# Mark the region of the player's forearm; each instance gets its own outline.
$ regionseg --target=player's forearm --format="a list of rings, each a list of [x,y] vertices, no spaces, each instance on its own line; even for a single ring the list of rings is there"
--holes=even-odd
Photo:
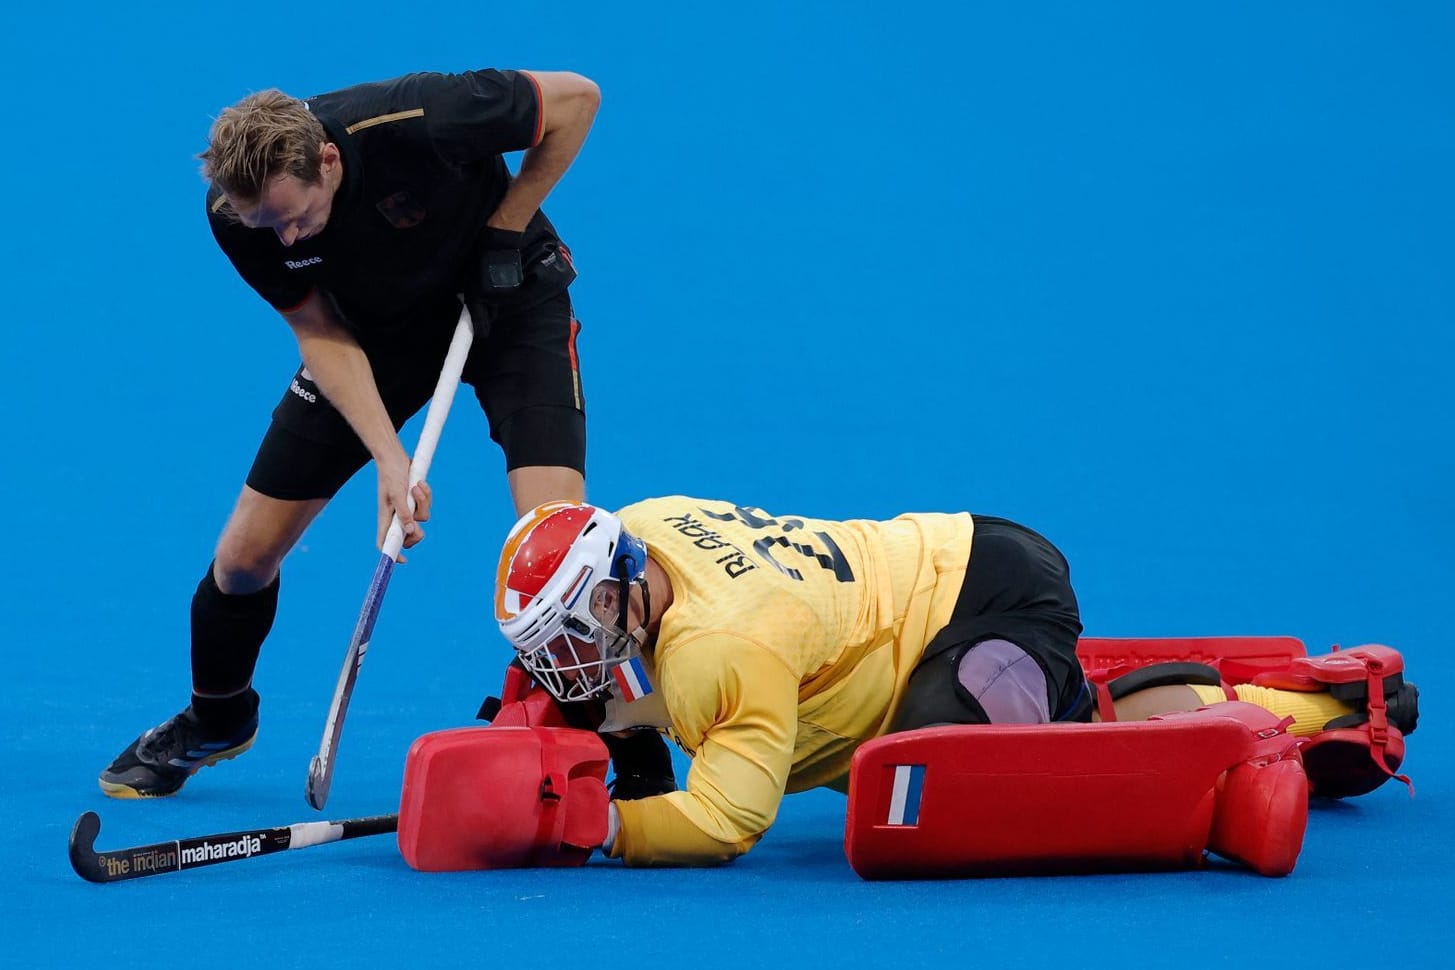
[[[619,822],[609,854],[635,866],[700,866],[721,864],[749,851],[773,823],[782,794],[782,782],[750,757],[742,758],[709,742],[697,755],[689,772],[686,789],[641,799],[614,802]]]
[[[526,151],[520,169],[488,225],[518,231],[523,229],[575,160],[588,134],[600,103],[600,92],[595,83],[579,75],[562,72],[529,72],[540,88],[541,110],[544,116],[541,140],[536,146]]]
[[[747,852],[761,837],[761,833],[742,835],[724,831],[719,838],[708,834],[692,816],[700,814],[691,803],[693,797],[684,791],[635,800],[612,802],[618,814],[619,825],[608,854],[632,866],[713,866],[727,862]]]

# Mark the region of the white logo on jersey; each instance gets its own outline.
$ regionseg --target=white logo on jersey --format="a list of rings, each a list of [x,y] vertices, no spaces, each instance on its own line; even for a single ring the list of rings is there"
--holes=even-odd
[[[320,264],[324,259],[320,256],[315,256],[300,260],[285,260],[285,266],[290,269],[295,270],[304,268],[311,265]]]
[[[290,392],[298,396],[310,404],[316,404],[317,400],[317,395],[303,388],[295,378],[291,383],[289,388]]]

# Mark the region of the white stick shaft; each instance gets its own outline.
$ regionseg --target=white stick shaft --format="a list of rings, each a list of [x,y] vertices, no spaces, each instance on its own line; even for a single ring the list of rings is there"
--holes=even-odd
[[[409,484],[411,488],[426,477],[447,416],[460,381],[464,365],[473,340],[473,325],[468,308],[462,304],[459,319],[426,414],[425,422],[411,462]],[[392,520],[381,552],[395,560],[402,549],[404,537],[398,514]],[[412,492],[408,497],[410,512],[414,511],[415,502]]]
[[[289,849],[299,849],[338,841],[343,837],[344,827],[340,822],[306,822],[289,825],[290,835]]]

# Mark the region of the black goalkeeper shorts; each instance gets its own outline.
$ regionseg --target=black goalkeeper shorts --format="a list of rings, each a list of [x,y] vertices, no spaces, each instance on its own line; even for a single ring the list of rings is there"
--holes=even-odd
[[[974,515],[975,528],[970,559],[957,602],[947,625],[928,643],[912,676],[893,729],[899,731],[934,723],[988,723],[982,711],[966,716],[962,689],[956,685],[960,659],[978,644],[995,638],[1010,641],[1035,660],[1045,677],[1047,708],[1052,721],[1089,721],[1092,713],[1091,695],[1075,651],[1082,627],[1067,560],[1050,541],[1027,527],[997,517]]]

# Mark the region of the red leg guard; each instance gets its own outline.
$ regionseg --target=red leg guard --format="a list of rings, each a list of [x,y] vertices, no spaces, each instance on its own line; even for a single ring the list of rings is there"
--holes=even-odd
[[[1397,773],[1404,759],[1404,735],[1413,731],[1418,718],[1418,691],[1403,679],[1403,658],[1395,649],[1381,645],[1365,645],[1321,656],[1294,659],[1284,670],[1258,672],[1248,680],[1255,685],[1293,691],[1316,692],[1327,691],[1340,700],[1363,707],[1363,712],[1329,722],[1325,731],[1301,740],[1303,759],[1314,795],[1338,798],[1365,794],[1394,777],[1414,792],[1409,777]]]
[[[1398,773],[1404,759],[1405,741],[1397,728],[1389,727],[1380,738],[1373,734],[1371,724],[1358,727],[1325,731],[1311,737],[1301,739],[1301,753],[1312,794],[1328,798],[1345,798],[1367,794],[1393,778],[1405,784],[1412,796],[1415,788],[1407,775]]]
[[[1245,762],[1230,769],[1221,783],[1208,845],[1211,852],[1244,864],[1265,876],[1284,876],[1292,871],[1300,852],[1307,822],[1309,785],[1297,756],[1271,763]]]
[[[1397,674],[1402,674],[1404,667],[1402,655],[1392,647],[1370,644],[1344,650],[1337,647],[1331,653],[1319,656],[1293,658],[1286,667],[1261,673],[1248,679],[1260,685],[1292,690],[1316,691],[1325,690],[1334,684],[1361,684]]]
[[[1289,871],[1301,845],[1306,815],[1306,784],[1281,721],[1254,705],[1230,703],[1159,720],[1101,725],[963,726],[929,728],[875,739],[858,748],[851,767],[845,849],[853,869],[864,878],[913,878],[1057,872],[1180,868],[1200,864],[1207,847],[1273,876]]]
[[[412,746],[407,759],[399,817],[398,842],[407,864],[425,872],[536,866],[580,866],[606,837],[609,796],[604,782],[608,752],[595,732],[555,727],[507,727],[493,726],[440,731],[422,736]]]
[[[1160,681],[1140,682],[1138,678],[1153,676],[1161,665],[1174,672],[1178,662],[1204,663],[1218,671],[1232,700],[1231,685],[1247,683],[1279,689],[1312,692],[1322,691],[1363,708],[1362,712],[1332,721],[1321,734],[1299,739],[1305,770],[1313,795],[1337,798],[1366,794],[1394,777],[1414,792],[1409,777],[1398,773],[1404,759],[1404,735],[1412,733],[1418,718],[1418,690],[1403,679],[1403,659],[1397,650],[1381,645],[1366,645],[1318,657],[1305,657],[1302,642],[1290,637],[1214,637],[1210,638],[1083,638],[1076,649],[1096,693],[1097,711],[1103,721],[1115,720],[1114,700],[1126,694],[1134,680],[1141,686],[1154,686]]]
[[[1281,719],[1260,707],[1241,702],[1214,704],[1193,712],[1178,712],[1151,719],[1160,720],[1218,717],[1242,722],[1253,735],[1253,748],[1247,759],[1231,767],[1218,781],[1216,804],[1207,848],[1216,854],[1241,863],[1266,876],[1285,876],[1294,869],[1306,829],[1308,806],[1308,783],[1299,757],[1297,739],[1285,732],[1291,719]]]
[[[1259,637],[1081,638],[1075,650],[1083,668],[1089,672],[1108,671],[1106,679],[1153,663],[1184,662],[1201,663],[1216,667],[1227,661],[1238,661],[1246,670],[1285,669],[1293,659],[1305,656],[1304,644],[1298,638],[1278,636]]]
[[[1105,723],[1117,720],[1112,702],[1133,690],[1148,686],[1156,686],[1156,682],[1143,682],[1134,687],[1126,686],[1126,679],[1136,680],[1136,673],[1155,667],[1166,667],[1171,670],[1180,665],[1204,665],[1218,672],[1224,681],[1240,683],[1247,679],[1234,681],[1223,672],[1229,664],[1248,676],[1262,671],[1286,669],[1292,661],[1305,655],[1304,644],[1296,638],[1283,636],[1231,637],[1110,638],[1084,637],[1077,642],[1077,656],[1096,694],[1097,713]],[[1161,682],[1204,683],[1209,682],[1194,676],[1183,680],[1174,679]],[[1118,681],[1124,682],[1120,692],[1113,684]],[[1229,690],[1229,700],[1236,699]]]
[[[557,702],[544,688],[533,681],[528,672],[514,664],[507,666],[505,679],[501,692],[499,710],[491,720],[492,726],[505,727],[527,727],[531,726],[560,727],[570,727]]]

